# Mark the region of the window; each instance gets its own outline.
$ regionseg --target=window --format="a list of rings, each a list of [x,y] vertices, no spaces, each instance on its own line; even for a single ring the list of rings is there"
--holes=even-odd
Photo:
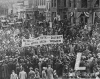
[[[63,12],[63,19],[67,18],[66,12]]]
[[[99,7],[99,0],[97,0],[95,4],[94,3],[94,7]]]
[[[56,12],[53,12],[53,17],[56,17]]]
[[[49,9],[49,2],[48,4],[48,11]]]
[[[42,4],[44,5],[45,0],[43,0],[43,3]]]
[[[39,4],[41,7],[41,0],[39,0]]]
[[[52,8],[53,6],[53,0],[51,1],[52,3]]]
[[[40,0],[35,0],[37,1],[37,5],[40,5]]]
[[[47,11],[48,9],[48,2],[47,4]]]
[[[69,0],[69,7],[71,7],[71,0]]]
[[[41,4],[42,6],[42,1],[44,0],[41,0]]]
[[[49,1],[49,10],[50,12],[51,5]]]
[[[57,6],[60,6],[61,5],[61,1],[59,0],[57,0]]]
[[[54,0],[54,7],[56,7],[56,0]]]
[[[46,4],[46,0],[44,0],[44,6]]]
[[[38,4],[38,0],[36,0],[36,7]]]
[[[87,8],[87,0],[81,0],[81,7],[83,8]]]
[[[66,0],[64,0],[64,7],[66,7]]]
[[[72,0],[74,1],[74,9],[76,6],[76,0]]]
[[[41,5],[45,5],[43,4],[44,2],[44,0],[41,0]]]

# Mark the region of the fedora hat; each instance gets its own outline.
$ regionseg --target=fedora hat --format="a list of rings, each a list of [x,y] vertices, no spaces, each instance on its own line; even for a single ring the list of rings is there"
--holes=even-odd
[[[28,69],[32,70],[34,68],[31,67]]]

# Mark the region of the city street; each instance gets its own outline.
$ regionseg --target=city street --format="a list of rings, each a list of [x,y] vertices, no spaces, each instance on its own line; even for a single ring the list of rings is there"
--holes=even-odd
[[[88,78],[93,79],[100,79],[100,0],[4,0],[0,0],[0,79],[69,79],[80,79],[84,78],[84,79]]]

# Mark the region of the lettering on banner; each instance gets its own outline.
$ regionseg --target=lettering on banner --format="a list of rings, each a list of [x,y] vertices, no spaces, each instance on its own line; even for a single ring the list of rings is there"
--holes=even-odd
[[[37,38],[31,39],[23,39],[22,42],[22,47],[27,46],[31,46],[40,45],[53,44],[58,44],[63,43],[63,35],[43,35],[45,36],[41,36]]]
[[[64,37],[61,35],[57,36],[59,35],[55,36],[51,36],[51,39],[62,39]]]
[[[41,40],[40,43],[46,43],[46,40]]]
[[[50,43],[57,44],[58,43],[62,43],[61,40],[50,40]]]
[[[28,43],[25,43],[25,46],[30,46],[32,44]]]

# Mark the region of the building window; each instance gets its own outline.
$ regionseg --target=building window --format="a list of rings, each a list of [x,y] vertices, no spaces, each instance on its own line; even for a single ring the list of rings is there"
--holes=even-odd
[[[56,7],[56,0],[54,0],[54,7]]]
[[[49,6],[49,2],[48,5],[48,11],[50,7]]]
[[[36,7],[38,4],[38,0],[36,0]]]
[[[83,8],[87,8],[87,0],[81,0],[81,7]]]
[[[47,4],[47,11],[48,9],[48,2]]]
[[[51,1],[52,3],[52,8],[53,6],[53,0]]]
[[[66,7],[66,0],[64,0],[64,7]]]
[[[72,0],[74,1],[74,8],[76,8],[76,0]]]
[[[40,0],[36,0],[38,6],[39,4],[40,6]]]
[[[57,17],[56,16],[56,12],[52,12],[53,18]]]
[[[43,5],[46,5],[44,4],[45,0],[43,0]]]
[[[71,0],[69,0],[69,7],[71,7]]]
[[[99,0],[97,0],[95,4],[94,3],[94,7],[99,7]]]
[[[60,8],[61,4],[61,0],[57,0],[57,6],[59,6]]]
[[[41,1],[41,0],[40,1],[40,7],[42,2]]]
[[[49,12],[51,7],[50,3],[49,1]]]
[[[63,19],[66,19],[67,17],[66,12],[63,12]]]
[[[46,4],[46,0],[44,0],[44,6]]]
[[[44,4],[44,0],[42,0],[41,4],[44,5],[43,2]]]

